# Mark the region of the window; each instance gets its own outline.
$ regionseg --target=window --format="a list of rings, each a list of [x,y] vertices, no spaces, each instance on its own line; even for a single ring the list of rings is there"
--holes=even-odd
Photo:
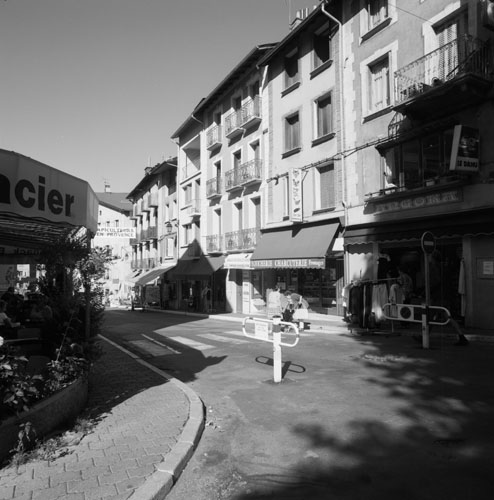
[[[192,224],[187,224],[183,226],[184,230],[184,243],[185,245],[189,245],[192,244],[193,240],[193,237]]]
[[[316,139],[327,135],[331,133],[333,128],[332,123],[333,119],[332,112],[332,101],[331,94],[329,94],[315,101],[315,112],[316,124],[315,131]]]
[[[334,165],[330,164],[317,168],[317,174],[319,178],[318,199],[318,208],[321,209],[331,208],[335,206],[335,193],[334,170]]]
[[[289,88],[299,81],[298,60],[298,52],[294,50],[294,52],[285,57],[284,65],[285,73],[285,88]]]
[[[233,168],[236,169],[240,167],[242,159],[241,150],[239,150],[233,153]]]
[[[448,175],[452,143],[453,129],[448,129],[443,131],[431,134],[418,139],[411,140],[386,151],[385,188],[400,187],[411,189],[424,186],[429,180]]]
[[[373,113],[383,109],[390,105],[390,86],[389,63],[389,57],[387,54],[385,57],[376,62],[375,62],[368,66],[369,72],[369,85],[368,108],[368,113]]]
[[[294,150],[300,147],[300,126],[299,117],[298,113],[297,113],[285,118],[285,152],[289,152]]]
[[[184,194],[184,201],[185,205],[187,205],[191,203],[192,197],[192,185],[190,184],[188,185],[187,185],[183,188]]]
[[[170,258],[174,257],[175,238],[174,236],[170,236],[165,239],[165,256],[166,258]]]
[[[330,60],[331,56],[331,48],[330,31],[328,26],[318,33],[315,33],[313,37],[313,68],[315,69],[319,67]]]
[[[382,23],[382,22],[388,18],[388,0],[368,0],[367,6],[368,18],[368,29],[370,30]]]

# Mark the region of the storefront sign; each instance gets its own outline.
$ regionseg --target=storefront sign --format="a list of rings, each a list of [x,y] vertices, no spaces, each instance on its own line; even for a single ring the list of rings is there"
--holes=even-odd
[[[462,202],[462,192],[459,188],[454,190],[449,190],[420,196],[410,197],[384,203],[377,203],[374,205],[375,209],[375,213],[398,211],[410,209],[417,209],[432,206],[442,205],[447,203]]]
[[[95,232],[97,227],[98,200],[87,182],[38,162],[29,158],[3,151],[0,155],[1,172],[0,177],[0,212],[6,212],[30,218],[38,218],[59,223],[66,223],[76,226],[84,226]]]
[[[325,258],[309,258],[307,259],[270,259],[251,261],[252,267],[255,268],[305,268],[325,269]]]
[[[249,270],[254,268],[251,266],[250,259],[253,254],[240,253],[242,254],[232,254],[228,255],[225,259],[224,266],[223,264],[224,269],[238,269]]]
[[[293,222],[303,222],[303,209],[302,186],[302,169],[292,169],[289,173],[289,177],[290,200],[290,220]]]
[[[97,232],[95,237],[108,238],[136,238],[136,227],[122,228],[115,228],[117,227],[109,228],[99,228]]]
[[[454,130],[449,171],[474,172],[478,172],[479,168],[479,130],[473,128],[460,125],[455,125]]]

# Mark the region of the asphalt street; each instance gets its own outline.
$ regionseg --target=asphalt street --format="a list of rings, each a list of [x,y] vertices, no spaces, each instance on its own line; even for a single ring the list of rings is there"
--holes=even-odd
[[[493,344],[472,343],[466,348],[458,348],[449,340],[437,340],[430,350],[421,350],[409,336],[352,335],[343,328],[335,328],[333,333],[304,332],[297,347],[283,349],[283,383],[273,384],[272,350],[269,343],[243,338],[240,324],[209,319],[201,319],[148,312],[115,311],[110,312],[104,334],[187,384],[203,401],[206,407],[206,428],[195,453],[166,499],[170,500],[263,499],[433,499],[491,499],[494,494],[494,483],[491,472],[494,464],[494,441],[491,430],[494,413],[494,389],[492,385]]]

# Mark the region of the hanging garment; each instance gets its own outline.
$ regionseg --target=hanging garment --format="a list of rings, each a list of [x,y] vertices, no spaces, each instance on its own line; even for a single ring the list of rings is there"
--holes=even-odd
[[[372,313],[374,314],[376,322],[380,322],[384,319],[384,315],[383,307],[389,300],[387,287],[385,283],[379,283],[381,284],[374,285],[372,291]]]
[[[465,268],[464,259],[461,259],[460,264],[459,278],[458,285],[458,293],[460,296],[461,301],[460,312],[461,316],[465,317],[466,307],[466,283]]]

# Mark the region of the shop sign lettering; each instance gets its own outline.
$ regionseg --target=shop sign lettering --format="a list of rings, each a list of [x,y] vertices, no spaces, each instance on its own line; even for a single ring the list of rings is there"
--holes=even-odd
[[[379,213],[411,209],[415,209],[462,201],[462,191],[457,189],[458,190],[452,190],[419,196],[383,203],[375,203],[375,213]]]
[[[252,268],[306,268],[325,269],[325,258],[308,258],[306,259],[270,259],[251,261]]]
[[[99,228],[95,236],[103,238],[136,238],[136,227],[122,228],[118,228],[114,227],[112,228]]]
[[[63,193],[56,189],[47,189],[45,176],[38,176],[37,184],[27,179],[21,179],[13,182],[6,176],[0,173],[0,204],[7,205],[11,205],[15,202],[22,207],[26,209],[34,208],[42,212],[48,212],[54,215],[63,215],[67,217],[71,216],[71,208],[74,202],[75,198],[73,194]]]

